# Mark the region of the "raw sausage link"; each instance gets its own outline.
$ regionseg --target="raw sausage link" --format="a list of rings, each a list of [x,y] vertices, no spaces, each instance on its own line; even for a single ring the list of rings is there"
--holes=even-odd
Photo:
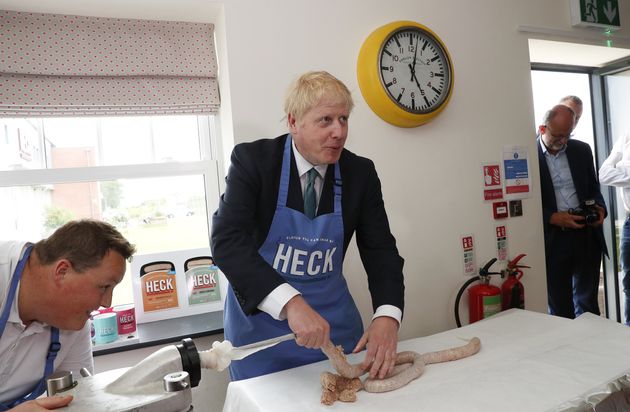
[[[461,359],[476,354],[480,349],[481,344],[479,338],[474,337],[465,345],[454,348],[422,354],[410,351],[397,353],[396,365],[410,364],[410,366],[402,368],[397,367],[393,374],[383,379],[366,379],[364,383],[364,389],[368,392],[385,392],[397,389],[407,384],[421,375],[424,371],[425,365],[456,360]],[[366,370],[362,369],[360,364],[352,365],[348,363],[341,347],[336,347],[330,341],[321,350],[327,355],[336,371],[342,376],[348,378],[356,378],[364,374]]]

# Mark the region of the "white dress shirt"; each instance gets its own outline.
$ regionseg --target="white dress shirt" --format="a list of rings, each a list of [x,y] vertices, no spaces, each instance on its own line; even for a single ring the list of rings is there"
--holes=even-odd
[[[603,163],[599,171],[599,179],[601,184],[618,187],[622,189],[622,199],[626,213],[630,213],[630,133],[627,133],[616,141],[608,157]]]
[[[288,283],[284,283],[275,288],[269,295],[262,300],[258,307],[262,311],[267,313],[275,319],[280,320],[286,319],[284,307],[289,300],[300,293]],[[303,194],[307,184],[307,172],[313,167],[317,170],[318,174],[315,179],[314,185],[316,196],[317,205],[319,205],[323,183],[328,165],[326,164],[315,166],[311,164],[300,154],[295,145],[295,141],[292,141],[292,149],[295,157],[297,169],[300,179]],[[377,308],[372,319],[381,316],[388,316],[394,318],[400,323],[402,318],[402,312],[398,307],[391,305],[382,305]]]
[[[572,177],[566,152],[566,146],[554,155],[549,152],[544,144],[541,135],[540,143],[551,178],[555,194],[557,211],[567,211],[573,208],[577,208],[580,204]]]

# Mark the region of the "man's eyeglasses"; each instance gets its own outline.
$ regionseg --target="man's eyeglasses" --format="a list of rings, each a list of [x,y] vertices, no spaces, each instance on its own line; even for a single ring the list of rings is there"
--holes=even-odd
[[[547,126],[543,125],[545,128],[549,133],[551,137],[558,140],[565,139],[569,139],[574,136],[573,132],[567,135],[556,134]]]

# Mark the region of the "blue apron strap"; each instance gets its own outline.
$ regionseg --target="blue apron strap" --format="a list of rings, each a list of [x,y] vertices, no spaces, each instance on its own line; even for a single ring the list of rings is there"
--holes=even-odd
[[[26,401],[35,399],[45,392],[46,388],[45,378],[54,372],[54,364],[57,354],[61,347],[59,340],[59,329],[55,327],[51,327],[50,340],[50,344],[48,352],[43,376],[34,389],[12,401],[10,401],[0,404],[0,411],[6,411]],[[26,250],[23,257],[18,263],[12,279],[4,310],[0,319],[0,337],[5,329],[11,306],[15,297],[15,293],[25,265],[34,246],[30,245]]]
[[[9,290],[3,311],[0,317],[0,337],[3,334],[9,315],[12,304],[15,297],[16,290],[24,268],[27,262],[32,250],[33,246],[29,245],[24,253],[24,256],[20,260],[17,265],[12,278]]]
[[[279,188],[279,192],[277,202],[277,207],[285,208],[288,196],[289,181],[290,175],[290,169],[292,138],[291,134],[288,134],[285,143],[283,155],[283,162],[281,172],[281,176]]]
[[[46,391],[46,384],[45,379],[53,373],[54,369],[54,362],[61,347],[59,340],[59,330],[55,327],[51,327],[50,343],[49,350],[47,355],[45,368],[43,377],[42,378],[37,385],[31,392],[31,393],[24,396],[22,401],[34,400]]]
[[[342,200],[342,180],[340,174],[339,162],[335,163],[333,184],[334,190],[334,214],[338,214],[341,215],[342,213],[341,198]]]
[[[49,350],[47,355],[45,368],[43,376],[37,384],[34,389],[12,401],[9,401],[0,405],[0,411],[6,411],[24,402],[38,398],[41,395],[46,391],[46,383],[45,378],[52,374],[54,370],[54,361],[61,346],[59,339],[59,330],[55,327],[51,327],[50,342]]]

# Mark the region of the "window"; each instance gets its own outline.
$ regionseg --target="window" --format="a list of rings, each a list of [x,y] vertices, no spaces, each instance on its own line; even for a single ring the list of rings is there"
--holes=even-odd
[[[568,95],[575,95],[581,98],[583,102],[583,115],[574,131],[573,138],[589,144],[595,154],[594,146],[593,125],[591,114],[592,110],[591,107],[589,75],[585,73],[579,73],[552,71],[533,70],[531,72],[533,97],[535,113],[535,123],[536,131],[543,120],[544,114],[555,105],[558,104],[560,99]]]
[[[171,116],[117,117],[23,118],[0,118],[0,199],[0,238],[36,241],[45,237],[68,220],[82,218],[93,218],[110,222],[136,247],[139,254],[209,247],[209,215],[217,208],[219,194],[218,167],[213,152],[213,116],[176,115]],[[112,306],[133,302],[131,275],[127,273],[122,284],[115,289]]]

